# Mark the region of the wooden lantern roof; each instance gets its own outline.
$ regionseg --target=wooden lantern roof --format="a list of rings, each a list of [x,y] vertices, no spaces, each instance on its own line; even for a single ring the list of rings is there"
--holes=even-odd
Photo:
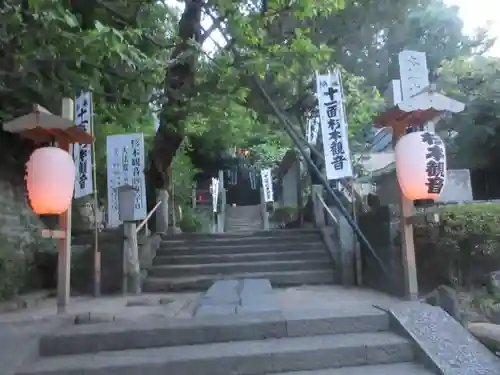
[[[91,144],[93,141],[93,137],[85,131],[81,129],[72,121],[57,115],[53,114],[42,106],[35,104],[32,112],[23,116],[16,118],[9,122],[3,124],[3,129],[8,132],[17,133],[24,137],[32,140],[37,144],[45,143],[54,140],[58,142],[76,143],[83,144]]]
[[[445,112],[458,113],[464,110],[465,106],[464,104],[439,93],[431,91],[424,91],[408,100],[397,104],[374,119],[374,126],[378,128],[387,127],[392,127],[396,133],[401,133],[409,125],[419,126],[433,120]]]

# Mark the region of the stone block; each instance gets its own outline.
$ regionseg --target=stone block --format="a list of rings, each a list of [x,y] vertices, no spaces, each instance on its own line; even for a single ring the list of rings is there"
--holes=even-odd
[[[268,312],[280,312],[281,310],[280,306],[276,305],[277,304],[271,305],[267,305],[263,304],[265,305],[255,305],[241,306],[237,306],[236,311],[237,314],[240,315],[251,314],[255,313]]]
[[[393,306],[390,311],[397,328],[412,338],[419,348],[419,352],[428,365],[433,367],[436,371],[443,375],[467,375],[474,374],[489,375],[500,374],[500,360],[477,340],[464,327],[441,308],[417,302],[404,302]]]
[[[289,337],[295,337],[313,335],[336,334],[369,332],[386,331],[389,327],[389,317],[387,313],[375,308],[367,308],[367,309],[352,311],[354,310],[336,311],[326,310],[302,311],[298,310],[285,312],[283,313],[287,322],[287,333]]]
[[[200,316],[221,315],[232,315],[236,314],[236,305],[233,305],[229,304],[227,305],[203,305],[199,306],[195,314],[195,316]]]
[[[500,303],[499,303],[492,305],[489,310],[488,315],[492,323],[496,324],[500,324]]]
[[[115,320],[115,318],[113,314],[106,313],[100,312],[86,312],[88,313],[84,313],[76,315],[74,319],[74,323],[78,325],[81,324],[91,324],[98,323],[111,322]]]
[[[232,315],[211,315],[196,317],[192,319],[165,319],[152,320],[138,324],[134,322],[119,322],[95,325],[76,325],[70,326],[54,334],[44,336],[40,342],[40,356],[46,356],[80,354],[133,349],[191,345],[248,340],[260,340],[286,337],[286,323],[282,314],[269,312],[242,316]]]
[[[222,304],[226,303],[233,304],[239,303],[240,298],[239,294],[240,290],[240,280],[219,280],[214,283],[208,290],[203,297],[202,304],[208,304],[212,305],[217,304]]]
[[[279,303],[277,297],[273,294],[255,294],[257,295],[247,296],[241,299],[241,306],[247,306],[272,305],[279,306]]]
[[[270,281],[267,279],[245,279],[242,281],[241,298],[245,300],[245,297],[250,297],[255,295],[259,295],[272,293],[273,290]]]
[[[495,353],[500,352],[500,325],[488,323],[470,323],[468,326],[469,331],[481,342],[487,347]]]

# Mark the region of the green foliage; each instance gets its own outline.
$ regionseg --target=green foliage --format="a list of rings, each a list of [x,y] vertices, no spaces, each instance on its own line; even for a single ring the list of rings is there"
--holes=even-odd
[[[3,241],[0,250],[0,300],[10,299],[17,296],[23,289],[26,285],[30,262],[26,259],[24,254],[19,250],[17,245],[9,241]]]
[[[289,223],[292,222],[298,218],[299,210],[297,207],[279,207],[281,208],[276,208],[272,214],[269,220],[272,222],[277,223],[281,226],[284,226]]]
[[[187,154],[188,145],[184,143],[176,154],[172,164],[172,182],[171,189],[173,189],[176,205],[184,203],[190,203],[192,198],[192,187],[195,175],[198,171],[193,165]]]
[[[477,57],[472,59],[468,58],[457,59],[443,64],[440,73],[439,83],[443,90],[456,99],[466,103],[466,108],[464,112],[455,116],[443,124],[442,128],[456,131],[458,136],[447,139],[447,149],[452,167],[461,168],[496,168],[500,160],[500,154],[498,150],[500,139],[500,58]]]
[[[179,226],[183,233],[192,233],[201,231],[203,224],[203,220],[202,215],[198,213],[190,206],[183,206],[182,209],[182,217],[179,222]]]
[[[441,221],[437,224],[417,225],[415,229],[415,241],[420,281],[437,284],[451,283],[463,286],[470,286],[484,283],[488,272],[500,269],[500,204],[470,204],[466,205],[447,206],[441,213]]]

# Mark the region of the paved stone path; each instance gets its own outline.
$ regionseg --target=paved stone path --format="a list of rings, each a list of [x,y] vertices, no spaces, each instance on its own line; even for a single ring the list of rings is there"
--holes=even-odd
[[[247,313],[277,311],[281,310],[280,304],[273,291],[270,281],[266,279],[244,279],[240,280],[221,280],[214,283],[204,295],[201,299],[198,308],[196,309],[195,316],[230,314],[235,314],[239,315]]]

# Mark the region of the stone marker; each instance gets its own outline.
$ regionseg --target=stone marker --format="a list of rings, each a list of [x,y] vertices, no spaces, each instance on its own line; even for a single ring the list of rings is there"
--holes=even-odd
[[[442,309],[418,302],[404,302],[393,306],[389,312],[396,321],[401,329],[413,339],[421,349],[423,354],[429,365],[431,365],[443,375],[500,375],[500,359],[473,337],[471,333]]]

